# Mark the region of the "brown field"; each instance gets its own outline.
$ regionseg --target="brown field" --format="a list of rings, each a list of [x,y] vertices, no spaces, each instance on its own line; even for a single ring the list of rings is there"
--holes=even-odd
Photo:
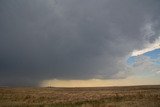
[[[35,88],[17,88],[1,87],[0,90],[0,107],[160,107],[160,85],[156,85],[152,86],[143,86],[113,87],[105,87],[85,88]]]

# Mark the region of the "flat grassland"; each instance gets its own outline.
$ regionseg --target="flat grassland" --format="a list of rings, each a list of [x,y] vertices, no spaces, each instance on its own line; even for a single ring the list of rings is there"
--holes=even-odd
[[[108,87],[80,88],[57,88],[53,87],[39,88],[33,88],[29,87],[23,88],[19,88],[1,87],[0,90],[0,107],[160,107],[160,85],[154,85],[152,86],[135,86],[115,87]]]

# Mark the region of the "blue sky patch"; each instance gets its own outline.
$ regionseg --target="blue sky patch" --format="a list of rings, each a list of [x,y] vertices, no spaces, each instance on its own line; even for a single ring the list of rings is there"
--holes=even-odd
[[[160,59],[160,49],[155,49],[155,50],[148,52],[144,53],[143,55],[150,57],[152,59],[156,59],[154,60],[159,59]],[[136,56],[132,56],[128,58],[127,62],[129,65],[133,65],[134,64],[136,60]],[[157,61],[154,63],[160,65],[160,61]]]

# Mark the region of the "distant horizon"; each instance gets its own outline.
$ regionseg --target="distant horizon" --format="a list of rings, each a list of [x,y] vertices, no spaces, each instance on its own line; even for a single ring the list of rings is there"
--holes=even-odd
[[[150,86],[160,86],[160,84],[152,84],[150,85],[131,85],[117,86],[98,86],[84,87],[65,87],[67,86],[63,87],[49,86],[44,87],[40,86],[0,86],[0,88],[112,88],[116,87],[114,88],[119,87],[137,87]]]

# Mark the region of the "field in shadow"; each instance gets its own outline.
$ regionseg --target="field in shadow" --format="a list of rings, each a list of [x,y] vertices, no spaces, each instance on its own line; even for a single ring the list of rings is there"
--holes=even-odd
[[[7,87],[5,88],[1,87],[0,90],[0,107],[52,107],[160,107],[160,85],[155,85],[157,86],[141,86],[113,87],[109,87],[81,88],[55,88],[51,87],[45,88],[11,88]]]

